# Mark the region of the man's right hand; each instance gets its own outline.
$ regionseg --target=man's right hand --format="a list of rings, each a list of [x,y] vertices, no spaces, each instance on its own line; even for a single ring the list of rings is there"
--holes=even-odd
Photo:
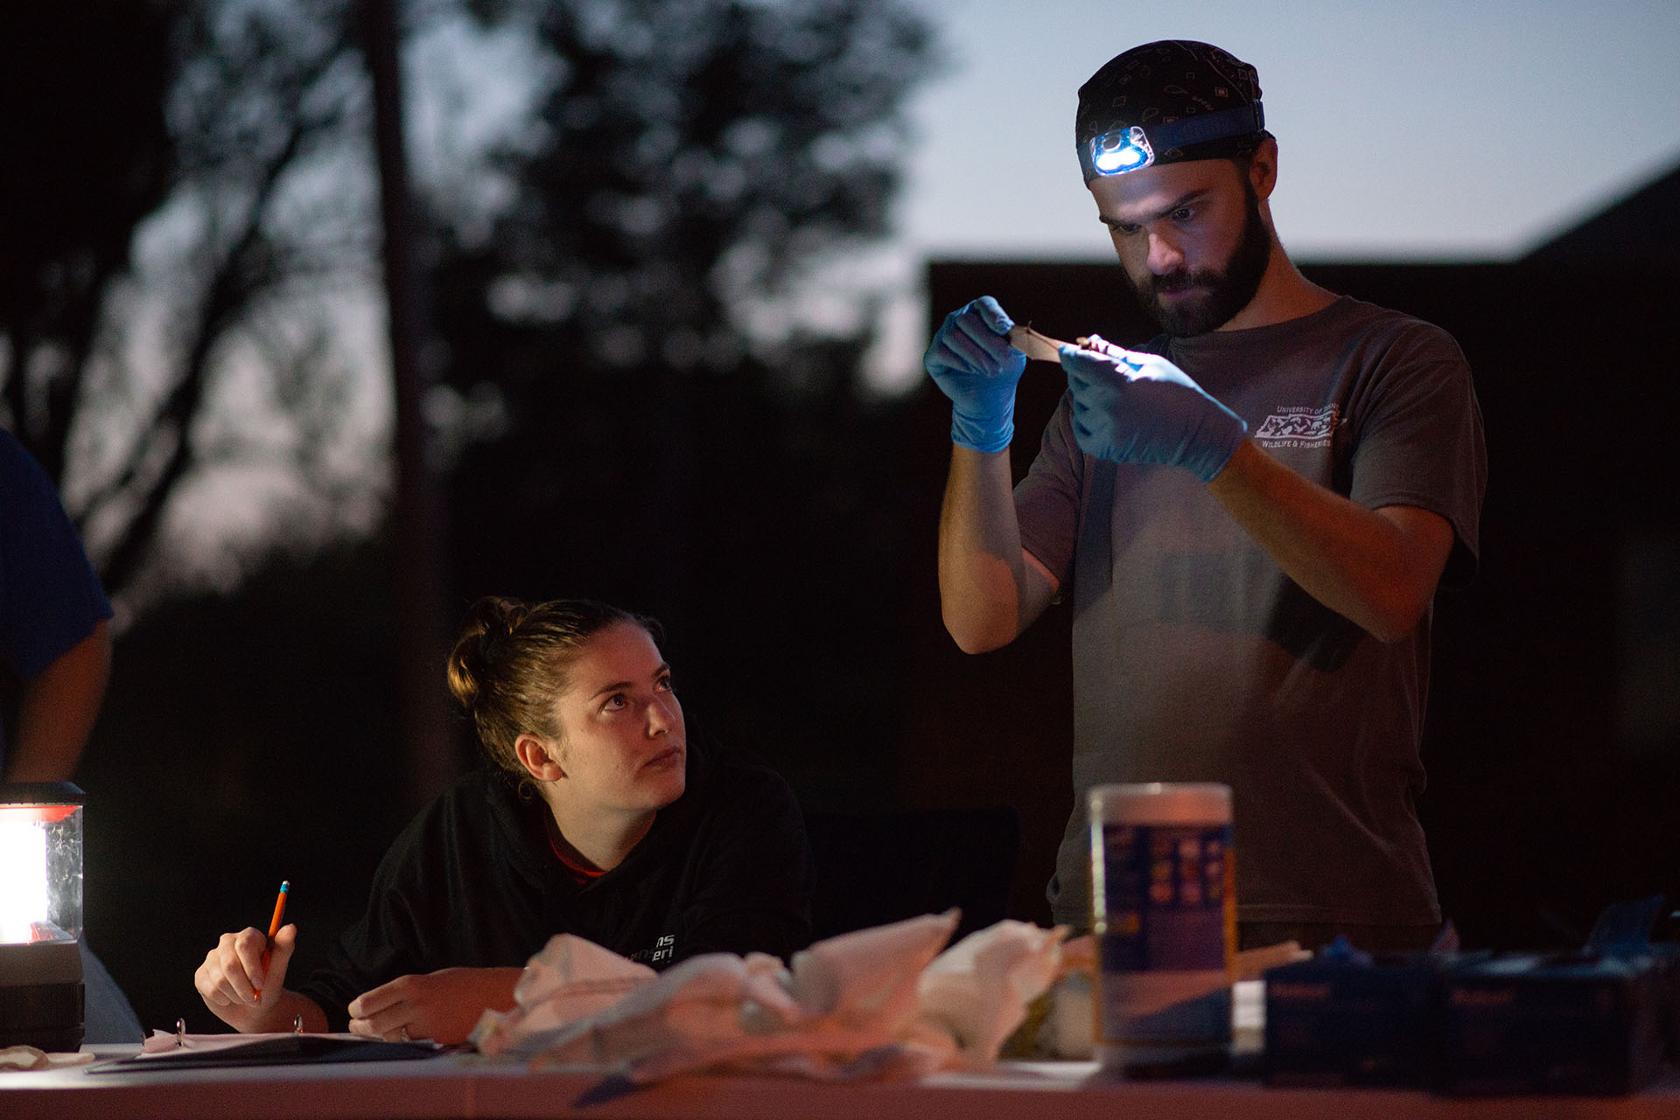
[[[947,316],[924,355],[924,368],[953,405],[952,442],[979,452],[994,452],[1006,448],[1012,439],[1015,391],[1026,365],[1026,355],[1009,344],[1007,333],[1014,324],[994,298],[984,295]]]
[[[195,986],[208,1008],[226,1023],[242,1032],[257,1032],[266,1028],[277,1029],[270,1022],[285,995],[284,980],[297,938],[296,924],[287,924],[278,931],[273,942],[266,971],[263,966],[263,951],[270,947],[263,931],[249,927],[237,933],[224,933],[194,974]]]

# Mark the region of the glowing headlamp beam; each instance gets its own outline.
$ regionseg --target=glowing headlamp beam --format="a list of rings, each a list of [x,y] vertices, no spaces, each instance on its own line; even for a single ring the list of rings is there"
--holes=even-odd
[[[1154,153],[1142,128],[1134,126],[1127,129],[1111,131],[1091,140],[1092,166],[1099,175],[1112,175],[1149,166],[1154,160]]]

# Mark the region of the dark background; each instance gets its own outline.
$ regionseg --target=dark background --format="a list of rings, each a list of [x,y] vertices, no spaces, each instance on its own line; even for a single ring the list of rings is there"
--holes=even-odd
[[[874,141],[934,52],[924,29],[884,0],[812,4],[790,25],[707,0],[632,6],[697,50],[649,68],[632,34],[594,35],[571,4],[430,4],[408,18],[521,19],[571,82],[538,108],[540,144],[494,154],[519,203],[482,227],[444,189],[417,189],[411,238],[421,378],[483,424],[433,432],[427,487],[443,514],[423,544],[438,576],[435,626],[447,632],[476,595],[591,595],[660,617],[693,735],[758,756],[790,778],[824,847],[849,834],[870,842],[823,866],[829,900],[880,902],[832,911],[888,917],[895,878],[926,877],[986,900],[965,877],[995,870],[998,912],[1046,922],[1042,890],[1071,800],[1066,609],[1002,652],[964,657],[939,626],[933,536],[949,445],[948,405],[927,385],[900,399],[870,394],[859,372],[868,330],[806,333],[761,346],[729,324],[732,301],[783,291],[803,259],[882,234],[904,144]],[[318,503],[372,484],[332,478],[318,449],[337,411],[328,320],[296,333],[272,329],[330,274],[377,274],[381,227],[366,212],[317,214],[293,230],[272,203],[293,174],[344,149],[368,160],[373,116],[353,4],[287,5],[94,5],[64,13],[13,5],[0,28],[7,150],[37,173],[2,180],[6,421],[61,480],[124,613],[111,690],[77,780],[88,790],[87,937],[129,992],[146,1027],[211,1028],[190,977],[219,932],[265,921],[280,879],[290,879],[302,969],[360,908],[372,866],[409,813],[418,749],[402,722],[399,622],[412,622],[401,579],[417,558],[385,517],[363,532],[305,533],[296,509],[273,510],[274,546],[239,556],[238,577],[212,589],[169,584],[170,554],[156,533],[183,479],[245,453],[204,423],[228,349],[252,344],[296,434],[288,465]],[[1477,581],[1438,600],[1423,809],[1444,907],[1473,945],[1547,946],[1577,943],[1604,901],[1676,887],[1670,805],[1680,787],[1680,517],[1671,468],[1680,178],[1673,174],[1522,260],[1502,265],[1303,265],[1327,287],[1420,315],[1453,332],[1470,358],[1485,415],[1491,469]],[[177,280],[160,403],[143,408],[100,361],[122,319],[135,224],[187,185],[230,200],[228,227],[195,247],[203,270]],[[1114,265],[967,261],[929,264],[931,318],[985,292],[1048,334],[1149,335]],[[1052,367],[1034,365],[1022,386],[1014,464],[1023,471],[1063,384]],[[80,430],[132,468],[89,483]],[[995,806],[1019,817],[1019,857],[1011,868],[989,846],[1005,833]],[[508,283],[557,296],[536,316],[508,312]],[[458,720],[444,730],[449,765],[470,765],[473,746]],[[701,160],[686,180],[673,151]]]

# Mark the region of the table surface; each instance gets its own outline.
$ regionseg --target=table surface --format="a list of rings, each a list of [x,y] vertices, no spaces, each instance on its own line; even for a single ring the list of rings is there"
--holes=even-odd
[[[1641,1094],[1622,1098],[1445,1098],[1414,1091],[1267,1088],[1257,1081],[1226,1078],[1145,1082],[1112,1080],[1090,1063],[1004,1063],[985,1073],[945,1073],[914,1082],[828,1084],[783,1077],[731,1075],[687,1076],[587,1105],[578,1099],[603,1083],[599,1071],[531,1070],[464,1053],[424,1061],[161,1072],[88,1073],[88,1066],[24,1073],[0,1073],[0,1115],[12,1120],[37,1117],[121,1120],[126,1117],[217,1118],[355,1118],[596,1117],[605,1120],[692,1118],[850,1120],[921,1120],[1044,1117],[1073,1120],[1228,1116],[1251,1120],[1375,1120],[1409,1116],[1447,1120],[1529,1120],[1534,1117],[1680,1120],[1680,1075],[1672,1075]],[[134,1048],[99,1047],[102,1057],[130,1055]]]

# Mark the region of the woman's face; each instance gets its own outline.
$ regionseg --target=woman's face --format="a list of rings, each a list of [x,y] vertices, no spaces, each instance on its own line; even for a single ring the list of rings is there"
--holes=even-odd
[[[568,685],[555,701],[560,738],[553,755],[564,771],[567,798],[580,808],[632,812],[663,808],[684,792],[686,775],[686,734],[681,706],[673,690],[670,670],[648,631],[633,623],[615,623],[592,636],[567,666]]]

